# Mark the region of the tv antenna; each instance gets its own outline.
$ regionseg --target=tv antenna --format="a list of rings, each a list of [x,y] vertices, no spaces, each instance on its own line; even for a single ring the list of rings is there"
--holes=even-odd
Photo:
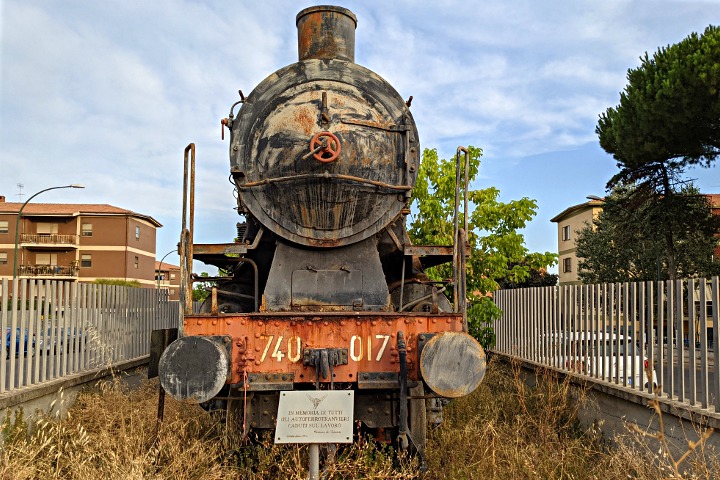
[[[19,202],[22,202],[22,198],[24,195],[22,192],[23,187],[24,189],[24,184],[20,183],[17,183],[17,187],[19,191],[20,192],[16,195],[19,197]]]

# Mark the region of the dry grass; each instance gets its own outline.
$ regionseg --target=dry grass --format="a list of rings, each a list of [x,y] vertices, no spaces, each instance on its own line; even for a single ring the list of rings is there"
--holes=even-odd
[[[671,478],[675,473],[670,459],[657,452],[644,436],[629,431],[612,446],[595,427],[582,426],[577,419],[577,407],[583,400],[583,392],[557,380],[549,372],[537,379],[536,386],[530,389],[519,377],[518,371],[492,361],[483,385],[471,396],[455,402],[445,411],[445,423],[429,433],[427,458],[429,471],[421,474],[416,459],[396,460],[392,449],[364,440],[339,450],[335,462],[327,466],[324,479],[507,479],[584,479]],[[274,445],[266,438],[249,447],[227,437],[225,427],[219,420],[198,408],[167,400],[165,421],[158,431],[156,422],[157,394],[155,384],[147,383],[139,389],[129,390],[118,381],[104,383],[99,391],[80,395],[65,420],[58,421],[47,414],[32,424],[33,434],[28,434],[24,418],[6,418],[4,425],[5,443],[0,449],[0,479],[219,479],[236,478],[259,479],[307,479],[307,448],[302,446]],[[685,459],[689,478],[720,478],[718,461],[709,461],[706,446],[702,444]]]

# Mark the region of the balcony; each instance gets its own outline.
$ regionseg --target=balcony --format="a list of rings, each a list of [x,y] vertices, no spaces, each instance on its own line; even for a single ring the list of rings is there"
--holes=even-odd
[[[27,248],[52,248],[65,247],[78,248],[78,235],[62,234],[35,234],[21,233],[19,240],[20,245]]]
[[[18,268],[18,275],[21,277],[48,278],[77,278],[79,273],[79,267],[74,265],[67,266],[53,265],[20,265]]]

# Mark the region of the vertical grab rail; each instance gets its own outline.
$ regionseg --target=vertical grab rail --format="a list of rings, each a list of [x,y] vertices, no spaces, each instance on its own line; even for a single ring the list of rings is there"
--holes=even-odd
[[[468,198],[469,176],[469,152],[467,148],[462,146],[457,148],[456,160],[455,196],[453,226],[453,288],[454,310],[455,314],[461,312],[463,316],[463,331],[468,332],[466,278],[465,265],[466,261],[465,254],[465,248],[468,232],[468,209],[469,203]],[[461,187],[464,201],[463,210],[464,219],[462,231],[459,226],[459,214]],[[462,176],[463,181],[461,185],[461,152],[464,153],[464,160]]]
[[[181,290],[180,315],[178,329],[178,337],[183,337],[184,316],[192,313],[192,276],[194,217],[195,166],[195,144],[191,142],[184,150],[183,202],[182,225],[180,244],[180,272]]]

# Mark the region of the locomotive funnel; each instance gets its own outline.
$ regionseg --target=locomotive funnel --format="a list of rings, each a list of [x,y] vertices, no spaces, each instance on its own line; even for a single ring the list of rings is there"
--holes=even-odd
[[[305,9],[298,13],[296,20],[298,31],[298,46],[299,60],[316,59],[339,59],[354,62],[355,34],[355,29],[357,25],[357,18],[350,10],[335,6],[313,6]]]

